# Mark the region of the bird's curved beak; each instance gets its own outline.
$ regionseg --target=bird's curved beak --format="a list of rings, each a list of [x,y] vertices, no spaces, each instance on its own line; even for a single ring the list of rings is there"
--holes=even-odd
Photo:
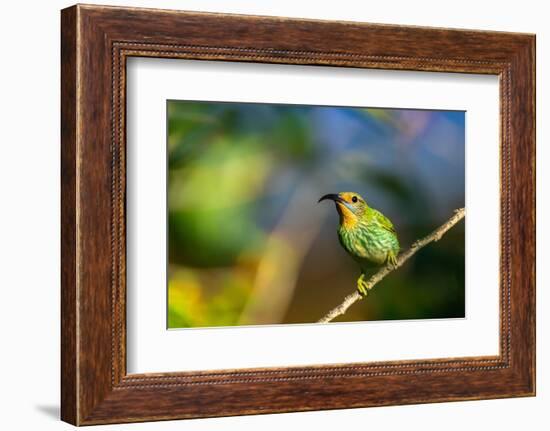
[[[323,196],[318,200],[318,203],[324,200],[332,200],[336,202],[344,203],[344,200],[337,194],[327,194]]]
[[[351,213],[355,214],[356,211],[354,207],[343,199],[339,194],[328,194],[323,196],[319,199],[318,203],[324,200],[333,200],[335,203],[338,210],[339,211],[341,211],[341,208],[345,208],[351,212]]]

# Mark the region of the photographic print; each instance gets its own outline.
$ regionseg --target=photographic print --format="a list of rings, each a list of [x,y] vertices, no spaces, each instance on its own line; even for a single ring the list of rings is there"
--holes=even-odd
[[[536,327],[535,34],[456,29],[86,5],[75,5],[61,11],[61,388],[60,417],[72,425],[91,425],[534,396],[536,384]]]
[[[465,318],[465,226],[456,210],[465,206],[465,111],[454,111],[219,102],[167,101],[168,272],[168,325],[169,329],[245,325],[302,324],[329,321],[337,322]],[[328,316],[345,299],[349,302]]]

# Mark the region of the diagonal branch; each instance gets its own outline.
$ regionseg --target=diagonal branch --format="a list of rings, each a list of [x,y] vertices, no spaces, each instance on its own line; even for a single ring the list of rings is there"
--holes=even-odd
[[[401,266],[419,250],[432,242],[437,241],[450,229],[465,217],[465,208],[456,209],[453,216],[437,229],[427,236],[417,241],[405,252],[399,255],[395,265],[387,265],[383,267],[367,281],[368,289],[371,289],[385,277],[390,273]],[[349,307],[363,298],[356,290],[355,292],[346,296],[341,304],[333,309],[317,322],[320,323],[328,323],[338,316],[345,314]]]

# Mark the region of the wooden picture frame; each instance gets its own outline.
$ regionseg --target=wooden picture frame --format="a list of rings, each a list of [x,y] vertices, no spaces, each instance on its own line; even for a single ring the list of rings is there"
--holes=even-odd
[[[62,173],[62,235],[61,416],[64,421],[77,425],[329,409],[525,396],[534,396],[535,392],[535,35],[414,27],[110,7],[77,5],[62,11],[61,41]],[[496,356],[276,368],[147,374],[126,374],[125,267],[125,135],[126,59],[133,56],[351,67],[381,69],[491,74],[500,76],[501,161],[500,296],[500,354]]]

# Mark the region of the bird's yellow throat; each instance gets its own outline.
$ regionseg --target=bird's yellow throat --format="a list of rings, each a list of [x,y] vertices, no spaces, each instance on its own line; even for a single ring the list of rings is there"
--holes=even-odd
[[[358,221],[357,216],[348,208],[343,204],[337,201],[337,209],[340,216],[340,225],[346,229],[351,229],[355,227]]]

